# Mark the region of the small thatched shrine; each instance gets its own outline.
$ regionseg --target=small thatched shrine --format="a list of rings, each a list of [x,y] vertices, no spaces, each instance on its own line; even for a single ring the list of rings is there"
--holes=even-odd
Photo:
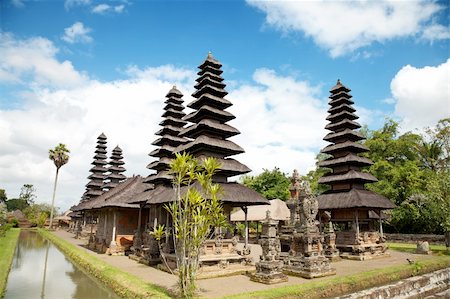
[[[370,150],[359,142],[365,139],[363,135],[356,131],[361,126],[355,121],[359,117],[353,113],[357,111],[351,106],[355,103],[351,100],[350,90],[338,80],[336,85],[331,90],[329,115],[326,120],[331,121],[325,128],[331,131],[323,140],[333,143],[324,148],[321,152],[331,156],[318,164],[322,167],[330,168],[332,171],[320,178],[318,183],[327,185],[331,188],[317,198],[321,214],[326,211],[331,211],[331,220],[336,226],[336,246],[344,257],[362,260],[377,256],[383,256],[387,248],[382,230],[381,210],[394,208],[395,206],[390,200],[365,188],[364,184],[378,181],[371,173],[362,171],[362,167],[369,166],[374,163],[366,158],[359,155]],[[378,215],[378,219],[373,218],[374,214]]]

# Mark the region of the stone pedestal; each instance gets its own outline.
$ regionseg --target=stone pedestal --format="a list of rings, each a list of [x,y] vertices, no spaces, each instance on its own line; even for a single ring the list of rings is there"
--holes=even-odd
[[[287,281],[288,277],[282,273],[283,263],[279,258],[281,250],[281,244],[277,232],[278,221],[276,221],[270,218],[270,212],[267,210],[266,219],[262,223],[262,234],[259,242],[262,248],[262,254],[260,262],[256,263],[256,273],[251,276],[252,281],[268,284],[273,284]]]

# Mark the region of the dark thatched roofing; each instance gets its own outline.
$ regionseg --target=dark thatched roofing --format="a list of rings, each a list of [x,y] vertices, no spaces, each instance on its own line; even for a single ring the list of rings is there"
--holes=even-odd
[[[187,105],[190,108],[194,109],[198,109],[204,105],[208,105],[219,109],[224,109],[229,107],[232,106],[232,103],[226,99],[219,97],[216,96],[209,93],[204,93],[199,97],[191,102]]]
[[[186,143],[188,141],[187,139],[171,135],[166,134],[152,142],[152,145],[157,145],[161,146],[166,145],[177,145]]]
[[[332,193],[328,193],[320,195],[317,198],[319,205],[319,209],[324,210],[340,209],[351,208],[366,208],[387,209],[391,209],[395,208],[395,204],[388,199],[383,196],[368,190],[352,189],[347,192]]]
[[[331,114],[325,119],[331,121],[336,121],[344,119],[354,120],[359,118],[358,116],[353,113],[349,112],[350,111],[343,110],[343,111],[336,113]]]
[[[140,208],[138,204],[130,204],[137,195],[145,192],[149,188],[148,184],[144,184],[144,179],[140,176],[133,176],[135,177],[128,178],[124,181],[118,184],[116,187],[89,201],[82,203],[75,208],[75,211],[98,209],[108,207]]]
[[[240,146],[233,142],[228,140],[223,140],[202,135],[195,139],[195,140],[183,145],[181,145],[175,149],[175,152],[181,152],[185,151],[188,152],[193,153],[199,150],[206,149],[213,151],[217,151],[225,155],[232,155],[237,154],[245,152]]]
[[[352,90],[348,88],[341,83],[339,79],[338,78],[336,85],[331,88],[330,91],[332,93],[336,93],[342,91],[349,92]]]
[[[149,156],[156,157],[162,157],[166,156],[171,155],[175,147],[173,147],[168,145],[164,145],[156,149],[149,153]]]
[[[195,91],[192,95],[193,97],[197,98],[201,96],[202,94],[207,93],[212,94],[221,97],[227,96],[226,95],[229,93],[225,91],[225,90],[221,88],[217,88],[213,86],[209,85],[204,85],[206,86],[203,86],[199,89]]]
[[[222,67],[222,65],[219,61],[214,58],[211,52],[209,52],[206,59],[205,60],[202,64],[198,66],[198,68],[202,69],[208,65],[212,65],[213,67],[218,68]]]
[[[204,105],[197,110],[183,117],[183,120],[188,121],[195,123],[204,118],[214,119],[223,123],[233,119],[235,118],[235,116],[229,112],[219,109],[214,108],[207,105]]]
[[[326,167],[344,165],[353,165],[368,166],[374,164],[371,160],[364,157],[361,157],[356,155],[352,153],[349,154],[343,157],[337,158],[330,158],[326,160],[318,162],[318,166],[321,167]]]
[[[263,204],[269,204],[269,201],[257,192],[245,186],[238,183],[218,183],[221,187],[221,191],[219,195],[219,199],[225,204],[230,204],[236,206],[245,206]],[[149,199],[147,200],[147,204],[158,204],[170,202],[175,200],[175,192],[172,187],[162,186],[157,186],[156,188],[148,192]],[[201,189],[198,183],[195,183],[192,187]],[[183,187],[181,191],[183,195],[188,187]],[[142,197],[136,199],[142,199]]]
[[[195,138],[203,133],[208,132],[213,132],[218,135],[223,136],[221,137],[226,138],[240,134],[239,130],[227,124],[223,124],[209,119],[202,119],[196,124],[190,126],[184,129],[180,132],[179,136],[185,137]]]
[[[243,174],[247,173],[251,171],[247,166],[234,159],[230,158],[223,159],[221,158],[216,158],[218,157],[214,158],[219,162],[221,166],[220,167],[217,171],[217,175],[223,172],[230,174],[231,176],[236,175]],[[201,162],[207,158],[209,157],[202,155],[195,157],[201,161]]]
[[[345,104],[341,104],[341,105],[333,107],[332,107],[326,112],[331,113],[338,113],[344,110],[351,112],[356,112],[356,109],[351,106],[352,105]]]
[[[202,72],[201,77],[199,77],[195,80],[198,82],[202,81],[205,77],[209,77],[215,79],[213,80],[218,81],[220,82],[224,81],[224,78],[221,76],[217,74],[210,72],[207,70]]]
[[[345,129],[345,130],[337,132],[331,132],[326,135],[323,139],[323,140],[332,142],[336,140],[344,138],[348,140],[355,141],[357,141],[365,139],[363,135],[360,132],[349,129]]]
[[[343,174],[328,174],[322,177],[318,180],[319,183],[324,184],[335,182],[354,181],[375,182],[379,181],[374,177],[374,176],[369,173],[368,173],[352,170],[349,171]]]
[[[351,120],[345,119],[342,120],[336,123],[330,123],[324,128],[333,131],[338,131],[339,128],[345,128],[356,129],[361,127],[360,124]]]
[[[330,145],[327,146],[321,150],[322,153],[326,153],[331,154],[337,152],[341,152],[346,150],[350,150],[354,152],[365,152],[369,150],[367,147],[361,144],[354,142],[350,141],[346,141],[346,142]]]

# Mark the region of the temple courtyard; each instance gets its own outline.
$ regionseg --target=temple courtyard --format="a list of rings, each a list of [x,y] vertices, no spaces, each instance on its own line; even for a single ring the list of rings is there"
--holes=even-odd
[[[265,290],[284,286],[301,284],[333,279],[337,276],[341,277],[397,265],[403,265],[408,263],[408,259],[412,261],[419,261],[433,258],[433,255],[420,255],[390,250],[389,249],[390,257],[361,261],[343,259],[339,261],[331,264],[336,270],[336,276],[331,276],[319,278],[312,280],[294,276],[290,276],[287,282],[271,285],[263,284],[251,281],[249,276],[243,275],[237,275],[199,280],[198,284],[201,291],[201,296],[207,298],[217,298],[249,292]],[[87,240],[79,239],[75,239],[72,233],[62,230],[58,230],[53,233],[58,237],[82,248],[90,254],[94,255],[99,259],[111,265],[142,279],[148,282],[165,288],[171,290],[175,289],[178,277],[155,268],[140,264],[126,256],[112,256],[103,254],[99,254],[86,248]],[[256,244],[251,244],[254,261],[258,261],[261,251],[261,247]]]

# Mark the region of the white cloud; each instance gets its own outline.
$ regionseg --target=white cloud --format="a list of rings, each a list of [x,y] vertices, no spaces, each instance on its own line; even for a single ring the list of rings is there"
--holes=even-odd
[[[59,186],[57,193],[57,205],[66,208],[78,201],[84,190],[95,149],[96,138],[102,131],[108,136],[108,152],[117,145],[122,146],[128,175],[136,174],[149,175],[146,165],[152,160],[147,154],[152,150],[151,142],[156,138],[154,134],[158,129],[166,94],[175,83],[186,95],[192,93],[192,83],[195,76],[194,70],[187,70],[169,66],[141,69],[134,67],[128,79],[105,82],[99,82],[85,76],[80,72],[72,68],[71,74],[77,78],[83,78],[83,84],[51,84],[57,82],[48,78],[57,73],[62,79],[66,77],[64,72],[68,62],[56,60],[57,50],[51,41],[41,38],[34,38],[27,40],[19,40],[8,34],[8,44],[2,44],[2,54],[8,53],[8,56],[0,55],[0,65],[7,70],[14,70],[18,81],[32,76],[32,81],[23,80],[22,87],[24,91],[20,96],[24,104],[18,109],[0,110],[0,139],[2,143],[0,147],[0,188],[6,189],[9,197],[17,196],[23,184],[30,183],[36,186],[40,202],[50,202],[54,170],[54,166],[48,158],[48,150],[60,142],[65,143],[71,151],[70,162],[61,169]],[[24,61],[29,61],[33,65],[27,68],[25,63],[11,58],[11,52],[18,52]],[[48,81],[46,85],[35,84],[34,81]],[[7,102],[11,98],[4,98],[0,102]],[[0,81],[1,85],[12,81]],[[38,63],[34,60],[45,60]],[[188,95],[186,101],[190,101]]]
[[[92,12],[95,13],[101,14],[105,13],[111,9],[111,6],[107,4],[103,4],[105,3],[101,4],[100,4],[92,8]]]
[[[113,6],[103,3],[101,4],[99,4],[92,8],[91,12],[94,13],[99,14],[114,13],[112,12],[117,13],[119,14],[123,12],[125,8],[125,6],[124,4]]]
[[[241,134],[233,138],[247,151],[237,158],[248,165],[256,173],[261,172],[262,168],[270,169],[276,166],[289,173],[296,167],[303,175],[310,168],[314,166],[314,157],[325,143],[321,139],[326,133],[324,129],[326,122],[326,101],[318,98],[320,88],[312,86],[307,81],[300,81],[293,78],[279,75],[274,70],[262,69],[257,69],[253,75],[254,83],[242,85],[231,91],[227,98],[235,104],[229,109],[237,118],[230,123],[240,130]]]
[[[90,4],[91,2],[91,0],[66,0],[64,5],[66,10],[68,10],[76,6],[85,6]]]
[[[406,130],[420,129],[427,126],[434,126],[439,119],[450,117],[450,58],[447,61],[437,66],[426,66],[422,68],[417,68],[410,65],[404,66],[396,75],[391,82],[391,93],[396,102],[395,107],[395,112],[402,120],[402,128]]]
[[[14,6],[18,8],[23,8],[25,5],[23,0],[11,0],[11,2],[13,5]]]
[[[448,38],[442,31],[441,25],[431,25],[427,24],[436,13],[443,8],[433,1],[394,1],[390,0],[370,1],[363,0],[357,1],[328,1],[324,0],[310,1],[271,1],[247,0],[248,3],[266,13],[266,23],[284,32],[296,31],[303,32],[305,36],[310,37],[321,47],[329,51],[332,57],[342,56],[357,49],[370,45],[375,42],[383,42],[391,39],[418,35],[423,34],[427,39]]]
[[[433,41],[435,40],[450,39],[450,28],[442,25],[437,24],[433,24],[424,29],[422,36],[423,39]]]
[[[21,40],[15,39],[11,34],[5,33],[0,33],[0,39],[3,41],[0,44],[0,83],[31,83],[38,86],[51,84],[57,87],[63,87],[80,85],[86,81],[87,77],[82,73],[76,71],[70,61],[58,61],[54,56],[59,52],[50,40],[41,37],[37,37]]]
[[[122,13],[124,11],[125,5],[121,4],[123,5],[118,5],[114,7],[114,11],[117,13]]]
[[[93,38],[88,34],[93,30],[87,27],[84,27],[84,24],[80,22],[76,22],[76,23],[69,27],[64,29],[64,34],[62,37],[63,40],[71,44],[78,43],[89,43],[93,41]]]

